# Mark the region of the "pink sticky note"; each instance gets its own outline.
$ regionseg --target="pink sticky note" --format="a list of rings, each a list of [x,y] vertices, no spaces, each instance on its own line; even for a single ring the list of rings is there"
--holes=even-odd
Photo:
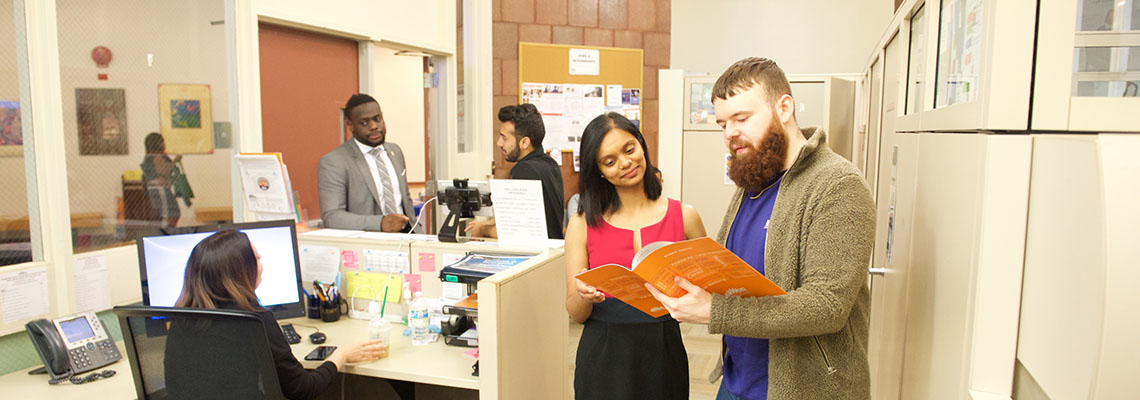
[[[422,272],[432,272],[436,271],[435,257],[435,253],[418,253],[418,260],[419,270]]]
[[[472,349],[462,352],[463,355],[474,359],[478,359],[478,348],[474,348],[476,349]]]
[[[357,251],[353,250],[342,250],[342,264],[343,268],[348,269],[359,269],[359,256]]]
[[[422,291],[422,276],[418,274],[404,274],[404,281],[408,283],[409,289],[413,293]]]

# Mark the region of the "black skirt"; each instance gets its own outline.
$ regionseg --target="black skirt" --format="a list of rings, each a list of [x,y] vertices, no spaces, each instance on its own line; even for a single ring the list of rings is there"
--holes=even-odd
[[[586,321],[578,348],[576,358],[574,387],[576,399],[687,399],[689,395],[688,359],[681,337],[678,322],[667,316],[653,319],[617,299],[611,298],[602,303],[595,304],[591,317]]]

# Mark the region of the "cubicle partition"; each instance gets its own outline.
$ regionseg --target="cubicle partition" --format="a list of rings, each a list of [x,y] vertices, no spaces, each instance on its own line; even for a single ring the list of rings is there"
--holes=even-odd
[[[346,366],[345,373],[478,390],[480,399],[504,399],[565,398],[569,393],[567,377],[569,324],[564,305],[565,273],[563,250],[559,248],[525,248],[502,246],[488,242],[446,243],[426,239],[422,236],[405,236],[369,234],[340,237],[309,233],[298,235],[299,246],[333,246],[340,252],[374,250],[407,254],[407,274],[419,276],[422,282],[422,296],[436,299],[444,293],[438,270],[470,251],[488,254],[533,255],[531,259],[478,282],[479,377],[470,375],[475,358],[464,354],[469,348],[444,345],[442,340],[423,346],[412,346],[410,338],[401,335],[402,326],[397,325],[393,331],[390,357],[375,362]],[[315,322],[331,339],[339,339],[347,343],[365,338],[367,320],[343,320],[332,324]],[[386,304],[386,314],[404,315],[409,299],[402,298],[400,302]],[[317,345],[304,341],[292,348],[299,359]],[[370,296],[358,293],[356,308],[361,309]],[[339,267],[342,274],[362,269],[345,268],[343,264]],[[303,318],[284,322],[307,323]],[[308,367],[316,367],[316,362],[302,362]]]

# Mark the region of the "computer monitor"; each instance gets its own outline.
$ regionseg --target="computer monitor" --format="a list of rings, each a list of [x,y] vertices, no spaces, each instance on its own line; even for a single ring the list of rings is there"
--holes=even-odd
[[[272,312],[277,319],[282,319],[302,316],[305,312],[301,290],[299,259],[295,222],[291,220],[201,226],[176,229],[180,233],[145,237],[137,241],[142,293],[144,304],[150,306],[173,307],[182,292],[185,269],[191,252],[199,242],[219,230],[232,228],[246,234],[260,256],[263,268],[262,281],[255,292],[261,306]]]

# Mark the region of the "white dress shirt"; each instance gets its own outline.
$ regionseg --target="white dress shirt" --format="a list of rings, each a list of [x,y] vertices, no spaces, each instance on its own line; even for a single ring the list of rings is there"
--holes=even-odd
[[[384,191],[391,190],[395,201],[394,209],[401,214],[403,213],[402,200],[402,195],[398,187],[399,183],[399,178],[387,153],[382,144],[380,146],[380,157],[384,162],[384,167],[387,169],[391,185],[387,187],[382,186],[377,168],[376,158],[371,153],[373,147],[368,146],[354,138],[354,140],[363,154],[367,164],[376,188],[378,197],[382,202]]]

